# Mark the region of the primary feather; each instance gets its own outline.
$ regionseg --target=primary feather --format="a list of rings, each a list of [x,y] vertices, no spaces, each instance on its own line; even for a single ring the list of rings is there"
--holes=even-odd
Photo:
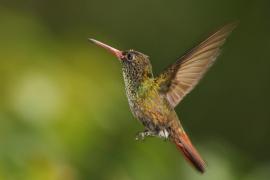
[[[160,91],[162,95],[163,93],[172,107],[177,106],[180,102],[198,83],[208,69],[213,63],[217,57],[220,53],[220,49],[223,44],[228,36],[235,27],[236,26],[235,22],[224,26],[220,29],[211,35],[205,40],[186,54],[176,61],[176,63],[170,66],[162,73],[156,78],[156,82],[160,85]]]

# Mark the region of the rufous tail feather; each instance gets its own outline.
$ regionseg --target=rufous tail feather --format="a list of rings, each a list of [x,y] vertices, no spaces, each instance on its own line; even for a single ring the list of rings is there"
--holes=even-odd
[[[176,145],[177,149],[181,151],[183,154],[186,160],[192,164],[199,172],[204,173],[206,168],[206,165],[204,161],[199,154],[195,148],[192,144],[189,138],[185,132],[183,131],[177,136],[179,137],[175,137],[174,142]]]

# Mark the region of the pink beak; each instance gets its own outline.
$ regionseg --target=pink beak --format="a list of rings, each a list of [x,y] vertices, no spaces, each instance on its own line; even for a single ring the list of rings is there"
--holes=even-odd
[[[114,55],[120,60],[122,60],[124,58],[123,53],[123,52],[112,47],[101,42],[94,39],[89,38],[89,41],[105,49],[106,49]]]

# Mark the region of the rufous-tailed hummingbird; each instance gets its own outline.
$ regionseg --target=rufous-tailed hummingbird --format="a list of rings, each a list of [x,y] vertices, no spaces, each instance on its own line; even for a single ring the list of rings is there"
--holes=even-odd
[[[133,50],[121,51],[93,39],[88,39],[93,43],[106,49],[118,58],[122,66],[123,75],[125,84],[126,93],[131,111],[136,118],[144,125],[145,129],[144,131],[137,134],[136,139],[143,139],[147,136],[155,136],[169,140],[175,144],[178,149],[182,152],[186,160],[188,160],[199,172],[204,173],[206,166],[206,164],[192,144],[184,130],[174,109],[182,100],[198,83],[205,73],[213,63],[220,53],[220,49],[228,36],[235,27],[235,22],[224,26],[212,34],[205,40],[185,54],[173,64],[167,68],[160,74],[158,76],[154,77],[151,64],[148,56],[140,52]]]

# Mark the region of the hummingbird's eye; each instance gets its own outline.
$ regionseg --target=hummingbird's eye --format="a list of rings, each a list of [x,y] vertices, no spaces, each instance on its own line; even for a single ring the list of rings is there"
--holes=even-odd
[[[128,58],[126,59],[130,61],[133,60],[134,56],[132,53],[128,53],[126,57]]]

